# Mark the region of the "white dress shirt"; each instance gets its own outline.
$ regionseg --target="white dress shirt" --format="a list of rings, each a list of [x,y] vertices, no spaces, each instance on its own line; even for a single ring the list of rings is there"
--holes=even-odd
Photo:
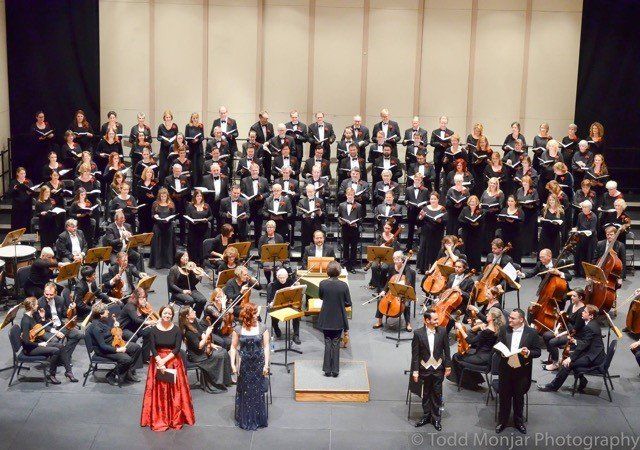
[[[323,246],[315,246],[315,257],[322,257],[323,255]]]
[[[512,336],[510,351],[513,352],[520,348],[520,343],[523,335],[524,325],[516,329],[513,329]]]
[[[238,202],[233,200],[232,199],[231,204],[232,224],[237,224],[238,222],[237,223],[238,208]]]
[[[388,136],[388,132],[389,124],[383,122],[382,125],[382,130],[386,139]]]
[[[81,247],[77,233],[75,234],[70,234],[70,238],[72,246],[72,254],[75,255],[81,255],[82,251]]]
[[[52,318],[52,324],[54,328],[59,328],[62,324],[60,319],[58,315],[55,303],[55,297],[50,300],[51,301],[47,300],[48,306],[49,306]]]
[[[325,140],[324,139],[325,132],[324,128],[324,125],[318,125],[318,137],[319,141]]]

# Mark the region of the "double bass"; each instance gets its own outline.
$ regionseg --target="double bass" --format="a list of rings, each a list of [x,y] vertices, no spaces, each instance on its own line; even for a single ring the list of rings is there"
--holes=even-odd
[[[600,312],[608,312],[616,301],[617,282],[621,278],[623,270],[622,262],[613,248],[620,234],[625,231],[630,227],[630,218],[627,222],[618,228],[611,242],[607,242],[605,250],[603,254],[597,262],[596,267],[603,271],[606,283],[599,282],[589,279],[585,289],[585,303],[594,305],[599,308]]]
[[[499,284],[502,278],[502,274],[498,263],[492,263],[484,269],[481,279],[477,281],[473,289],[471,298],[474,303],[482,305],[488,302],[488,298],[487,293],[490,289]],[[502,254],[511,250],[512,246],[512,243],[507,243],[503,249]]]
[[[568,291],[568,284],[566,280],[559,276],[553,274],[548,270],[536,291],[537,301],[530,307],[528,311],[531,316],[531,325],[541,334],[547,329],[554,329],[558,320],[559,315],[558,306],[559,302],[563,301]],[[556,259],[557,262],[561,261],[567,253],[572,252],[579,240],[579,235],[573,234],[568,240]]]
[[[447,278],[445,274],[442,273],[439,267],[440,265],[444,266],[453,267],[455,262],[447,250],[445,245],[445,250],[446,256],[444,256],[435,261],[430,270],[428,275],[424,279],[422,283],[422,290],[428,295],[439,295],[445,287],[447,282]],[[452,246],[451,252],[452,254],[456,247],[463,245],[462,239],[454,237],[455,241]]]
[[[403,313],[405,306],[401,298],[392,294],[391,292],[387,292],[380,301],[378,305],[378,310],[382,315],[393,318],[398,317]],[[406,256],[406,258],[398,274],[395,274],[390,278],[389,283],[397,283],[406,284],[406,277],[404,273],[407,264],[413,253],[411,249]]]
[[[439,322],[437,326],[447,326],[451,318],[451,314],[458,309],[462,303],[463,299],[462,293],[457,288],[449,288],[443,292],[438,300],[433,307],[433,309],[438,315]],[[475,268],[470,271],[462,278],[465,280],[475,274]]]

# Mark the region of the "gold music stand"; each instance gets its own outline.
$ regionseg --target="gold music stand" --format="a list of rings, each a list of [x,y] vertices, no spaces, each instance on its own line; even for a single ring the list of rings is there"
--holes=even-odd
[[[232,247],[237,249],[239,254],[239,258],[242,259],[246,259],[249,253],[250,249],[252,245],[252,242],[248,241],[244,241],[246,242],[240,242],[232,243],[227,246],[227,248]]]
[[[442,264],[437,264],[436,266],[436,270],[439,270],[442,275],[447,278],[451,274],[455,272],[455,267],[449,266]]]
[[[603,270],[599,267],[595,265],[586,262],[582,262],[583,269],[585,273],[585,278],[593,280],[595,282],[605,284],[607,283],[607,279],[605,275]]]
[[[11,245],[15,245],[14,246],[18,244],[22,235],[26,233],[26,228],[21,228],[16,230],[10,231],[5,237],[3,241],[0,245],[0,249],[1,248]]]
[[[64,281],[75,278],[77,277],[82,263],[81,261],[77,261],[59,266],[58,270],[58,275],[56,278],[56,283],[61,283]]]
[[[390,265],[393,264],[393,255],[394,251],[393,247],[381,246],[368,246],[366,250],[367,254],[367,260],[371,263],[377,262],[379,264],[385,263]]]
[[[283,262],[287,260],[289,256],[288,248],[289,243],[284,243],[280,244],[264,244],[260,250],[261,260],[263,264],[269,263],[273,263],[274,269],[276,262]]]
[[[142,288],[146,291],[144,292],[149,292],[153,284],[157,277],[156,275],[151,275],[153,276],[147,276],[139,280],[136,287],[138,288]]]
[[[326,274],[328,264],[336,259],[333,257],[308,257],[307,270],[307,274]]]
[[[292,351],[302,355],[303,351],[291,348],[290,337],[290,326],[291,320],[298,319],[304,316],[304,312],[299,310],[302,303],[302,297],[306,290],[306,286],[293,286],[281,289],[277,291],[273,301],[274,305],[269,313],[272,318],[285,322],[285,344],[283,348],[274,350],[274,352],[285,352],[284,363],[273,362],[270,364],[284,366],[290,373],[289,365],[294,363],[288,361],[288,352]]]
[[[228,280],[232,279],[235,275],[234,276],[235,269],[228,269],[223,271],[222,271],[218,274],[218,278],[216,283],[216,287],[224,287],[228,281]]]
[[[140,246],[146,246],[150,245],[153,237],[154,233],[150,233],[144,233],[131,236],[127,244],[126,252],[127,250],[127,253],[130,249],[139,247]]]
[[[9,323],[13,324],[14,321],[17,315],[17,312],[22,305],[21,303],[12,307],[7,313],[5,317],[0,325],[0,330],[4,329]]]
[[[389,293],[394,296],[399,297],[402,302],[409,300],[415,302],[416,298],[415,291],[412,286],[399,283],[389,282]],[[401,326],[403,314],[402,313],[398,316],[397,337],[386,336],[387,339],[396,340],[396,347],[398,347],[401,341],[408,341],[413,339],[411,338],[401,338],[400,335],[402,327]],[[405,323],[405,328],[407,325]],[[404,306],[407,307],[411,306]]]
[[[106,247],[97,247],[89,249],[86,254],[84,259],[84,263],[89,265],[96,264],[98,268],[98,275],[101,283],[102,277],[102,266],[99,262],[108,262],[110,259],[112,251],[112,247],[108,246]]]

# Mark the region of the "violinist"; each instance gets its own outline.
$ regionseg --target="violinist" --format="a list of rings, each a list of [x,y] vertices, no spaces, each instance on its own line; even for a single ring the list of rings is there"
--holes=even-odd
[[[82,261],[88,249],[87,242],[82,231],[78,229],[78,222],[74,219],[68,219],[65,223],[65,231],[59,235],[56,241],[56,245],[57,259],[62,262],[73,262]]]
[[[118,321],[123,331],[123,339],[126,341],[136,342],[142,338],[142,350],[141,357],[134,365],[134,369],[141,369],[143,363],[149,363],[151,345],[149,335],[151,330],[151,326],[157,322],[158,317],[148,300],[146,291],[142,288],[136,288],[127,303],[122,309],[118,317]]]
[[[143,268],[143,260],[140,254],[132,248],[127,251],[127,243],[133,234],[131,225],[126,222],[124,211],[116,211],[114,215],[114,222],[110,224],[106,227],[104,241],[105,239],[105,244],[111,246],[114,253],[124,252],[126,251],[132,264],[136,265],[139,269]]]
[[[411,369],[413,382],[417,383],[422,379],[422,405],[424,414],[421,420],[416,423],[416,428],[432,423],[437,431],[441,430],[442,384],[444,377],[448,377],[451,372],[450,348],[446,331],[437,325],[440,319],[435,311],[429,309],[423,313],[424,327],[419,328],[414,334],[411,347],[412,351],[411,362]]]
[[[207,301],[203,294],[198,291],[196,287],[203,277],[198,274],[198,267],[192,262],[190,263],[188,251],[178,251],[176,254],[176,263],[170,270],[167,279],[168,286],[171,297],[170,301],[182,305],[188,305],[194,308],[199,317],[201,316]]]
[[[111,296],[123,299],[127,298],[131,294],[135,288],[134,279],[140,279],[146,275],[138,270],[134,265],[129,264],[129,258],[126,252],[118,252],[116,258],[116,262],[110,266],[108,271],[104,276],[103,281],[104,285],[109,287]]]
[[[403,207],[396,203],[393,191],[386,191],[384,198],[384,202],[376,206],[373,212],[377,222],[379,232],[382,232],[385,224],[391,222],[394,233],[398,227],[397,223],[401,221],[405,215]]]
[[[244,266],[240,266],[235,269],[233,278],[227,281],[223,289],[223,291],[229,301],[234,301],[242,294],[244,294],[249,287],[249,282],[255,280],[248,274],[248,269]],[[239,304],[234,307],[234,316],[237,318],[243,305]]]
[[[331,257],[335,258],[335,252],[334,247],[330,245],[325,243],[325,234],[322,230],[318,230],[313,233],[313,243],[305,247],[303,253],[302,260],[304,267],[309,268],[308,257]]]
[[[375,261],[371,261],[371,278],[368,287],[373,290],[379,293],[383,289],[386,278],[386,274],[389,269],[389,265],[387,263]],[[393,224],[391,221],[387,221],[384,225],[380,238],[380,246],[391,247],[395,251],[399,250],[400,246],[398,241],[393,231]]]
[[[408,230],[407,243],[407,249],[409,250],[414,248],[414,239],[416,226],[418,225],[418,216],[421,210],[429,201],[429,189],[423,185],[424,175],[418,171],[413,176],[413,184],[410,188],[407,184],[405,191],[405,200],[407,207],[407,226]]]
[[[484,380],[483,376],[479,372],[465,371],[463,379],[459,380],[462,372],[461,362],[482,366],[490,365],[494,351],[493,347],[496,343],[498,338],[498,334],[505,325],[505,317],[499,305],[487,309],[487,313],[485,317],[486,322],[479,323],[477,331],[472,330],[467,333],[466,341],[470,344],[470,348],[466,354],[456,353],[452,356],[452,368],[451,373],[448,379],[456,384],[471,390],[477,390],[479,386]],[[458,330],[462,330],[464,327],[461,323],[452,321]]]
[[[113,297],[109,297],[105,291],[103,291],[103,286],[97,286],[95,269],[90,266],[83,266],[80,272],[81,276],[74,289],[74,298],[77,305],[78,320],[82,320],[91,313],[91,309],[97,300],[105,304],[113,302],[121,304],[120,300]]]
[[[258,244],[259,254],[262,254],[262,249],[263,245],[270,244],[280,244],[284,243],[284,239],[280,234],[276,232],[276,223],[272,220],[267,221],[265,229],[266,233],[260,236]],[[274,262],[263,262],[263,269],[265,277],[267,283],[271,282],[272,273],[275,269],[274,266]]]
[[[389,290],[389,283],[391,282],[404,284],[410,286],[415,290],[416,272],[405,263],[406,257],[401,250],[393,253],[393,259],[394,265],[388,270],[387,274],[388,278],[384,288],[380,293],[377,304],[379,304],[381,300]],[[407,332],[413,332],[410,315],[411,309],[410,310],[411,302],[406,300],[403,310],[403,315],[405,323],[405,328]],[[376,323],[373,326],[374,329],[380,329],[383,325],[382,319],[383,315],[377,306],[375,315],[376,319]],[[400,272],[404,267],[404,270],[401,274]]]
[[[462,298],[462,302],[458,308],[459,311],[465,311],[469,302],[471,292],[474,286],[474,281],[472,280],[468,271],[468,265],[465,259],[456,259],[454,266],[455,271],[449,275],[444,292],[451,292],[451,290],[460,294]],[[447,334],[451,329],[455,322],[449,319],[447,327]]]
[[[152,212],[152,206],[157,196],[160,187],[155,178],[156,171],[149,166],[142,171],[140,179],[136,187],[136,199],[140,209],[137,216],[138,218],[138,231],[141,233],[150,233],[153,227]]]
[[[117,385],[119,379],[124,379],[125,381],[138,382],[141,380],[134,373],[137,360],[141,357],[141,347],[133,341],[124,346],[115,347],[113,344],[112,328],[114,324],[110,317],[110,313],[105,304],[96,304],[92,310],[92,315],[94,319],[87,328],[87,332],[90,337],[95,354],[115,362],[117,366],[106,374],[106,379],[109,384],[113,386]]]
[[[582,261],[591,262],[597,241],[597,227],[598,219],[596,215],[592,210],[592,203],[588,200],[584,200],[580,205],[581,211],[578,215],[576,227],[573,230],[583,236],[577,244],[574,256],[575,262],[574,268],[576,277],[584,277],[585,275],[582,265]]]
[[[30,180],[26,178],[26,169],[19,166],[16,170],[16,178],[11,181],[7,193],[11,198],[11,229],[14,230],[22,228],[31,229],[32,205],[32,197],[37,194],[33,189],[33,184]]]
[[[323,200],[316,197],[315,187],[311,184],[307,184],[305,188],[306,195],[300,201],[298,206],[301,216],[301,241],[303,248],[312,242],[316,231],[320,231],[325,221],[325,216],[323,211],[325,208],[325,204]]]
[[[605,229],[605,239],[601,240],[596,244],[592,260],[592,264],[597,264],[598,260],[603,256],[607,246],[612,244],[612,250],[615,251],[622,264],[622,277],[617,279],[617,288],[621,287],[623,281],[626,277],[626,247],[623,243],[616,239],[616,235],[618,230],[615,226],[610,226]]]
[[[582,314],[585,307],[585,294],[583,289],[577,289],[568,293],[568,295],[571,301],[566,310],[557,313],[565,315],[559,319],[555,329],[545,331],[542,336],[549,354],[549,359],[546,365],[543,365],[543,369],[549,371],[554,371],[559,369],[560,361],[559,349],[566,346],[570,338],[570,334],[573,335],[580,333],[585,324]],[[559,332],[559,326],[567,327],[563,332]]]
[[[228,387],[233,385],[231,377],[231,362],[227,350],[213,342],[213,327],[204,324],[196,319],[196,313],[192,307],[183,307],[179,314],[179,324],[187,350],[187,359],[201,369],[203,388],[206,392],[212,394],[226,392]]]
[[[54,255],[54,251],[49,247],[43,247],[40,253],[40,257],[35,259],[31,266],[29,277],[26,281],[24,289],[27,295],[30,296],[39,297],[43,295],[45,285],[54,278],[53,270],[63,264],[56,261]]]
[[[581,313],[581,317],[585,324],[572,340],[575,342],[575,348],[570,352],[569,356],[563,360],[555,377],[551,382],[543,386],[537,387],[541,392],[558,391],[573,369],[598,367],[605,359],[605,355],[603,339],[601,333],[601,327],[595,317],[598,312],[598,307],[594,305],[586,305]],[[580,376],[577,392],[583,392],[588,382],[585,376]]]
[[[37,324],[36,315],[40,316],[43,311],[38,309],[38,300],[34,297],[29,297],[23,301],[25,312],[20,322],[22,350],[26,356],[42,356],[49,357],[49,372],[47,375],[47,381],[52,384],[62,384],[56,377],[57,368],[61,365],[65,365],[65,376],[72,382],[78,381],[73,375],[68,355],[60,341],[52,342],[46,342],[47,340],[43,334],[39,334],[33,339],[31,331]]]
[[[222,288],[214,288],[210,296],[209,301],[205,307],[204,314],[204,319],[200,322],[204,325],[206,323],[213,325],[212,342],[217,345],[229,351],[231,344],[231,333],[233,329],[234,319],[233,311],[227,312],[221,320],[220,316],[229,305],[229,301]]]
[[[273,282],[269,283],[267,287],[267,307],[271,310],[276,293],[281,289],[293,286],[295,281],[289,275],[286,269],[282,268],[276,272],[276,276]],[[299,337],[300,322],[300,318],[292,319],[293,325],[293,334],[291,338],[295,344],[300,345],[301,341]],[[273,317],[271,319],[273,331],[277,339],[281,338],[282,333],[279,327],[279,320]]]

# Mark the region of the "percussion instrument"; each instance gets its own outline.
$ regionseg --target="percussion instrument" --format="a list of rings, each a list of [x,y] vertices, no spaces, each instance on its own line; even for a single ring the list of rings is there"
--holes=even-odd
[[[35,261],[36,250],[34,247],[25,245],[12,245],[0,248],[0,259],[4,265],[6,265],[7,276],[14,279],[18,269],[22,267],[29,266]]]

